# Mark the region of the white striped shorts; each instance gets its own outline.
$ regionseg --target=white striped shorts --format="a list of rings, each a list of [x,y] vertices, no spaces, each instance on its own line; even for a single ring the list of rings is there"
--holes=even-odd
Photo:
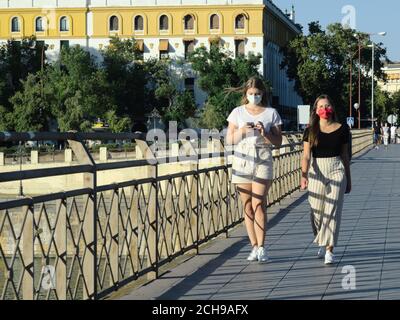
[[[273,176],[273,161],[271,148],[267,146],[259,146],[252,144],[244,143],[236,145],[232,166],[232,183],[237,184],[245,184],[254,182],[265,183],[265,180],[272,180]]]

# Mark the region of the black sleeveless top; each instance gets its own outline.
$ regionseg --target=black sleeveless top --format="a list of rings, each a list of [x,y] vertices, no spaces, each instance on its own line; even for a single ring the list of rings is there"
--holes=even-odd
[[[311,148],[313,158],[322,158],[335,157],[340,156],[343,144],[348,144],[350,140],[350,131],[348,126],[342,123],[341,127],[330,133],[326,133],[320,132],[318,136],[318,145]],[[309,142],[308,138],[309,136],[309,128],[306,128],[303,137],[303,141]]]

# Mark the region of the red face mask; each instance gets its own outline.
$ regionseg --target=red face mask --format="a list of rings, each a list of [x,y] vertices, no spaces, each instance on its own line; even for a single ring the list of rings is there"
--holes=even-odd
[[[323,119],[328,119],[332,116],[333,112],[333,109],[331,108],[322,108],[317,111],[318,116]]]

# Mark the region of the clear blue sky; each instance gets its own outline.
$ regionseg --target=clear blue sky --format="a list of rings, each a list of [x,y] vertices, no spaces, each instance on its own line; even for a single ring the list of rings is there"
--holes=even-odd
[[[342,21],[346,14],[342,14],[342,8],[348,5],[355,7],[355,17],[356,29],[363,32],[374,33],[385,31],[388,33],[385,37],[377,36],[373,37],[374,42],[382,42],[387,49],[388,58],[395,61],[400,61],[400,0],[272,0],[283,12],[287,8],[289,12],[291,7],[294,4],[296,13],[296,22],[304,26],[303,33],[308,34],[308,23],[312,21],[319,21],[324,29],[328,24]]]

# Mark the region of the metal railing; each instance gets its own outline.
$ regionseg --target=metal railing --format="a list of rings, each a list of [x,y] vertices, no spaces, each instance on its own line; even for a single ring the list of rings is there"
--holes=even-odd
[[[222,148],[217,152],[210,152],[207,158],[218,159],[211,167],[200,168],[200,159],[204,159],[204,155],[193,153],[185,161],[181,161],[182,173],[159,175],[160,162],[171,163],[171,159],[154,158],[142,136],[137,134],[79,133],[51,134],[34,134],[36,139],[51,140],[64,139],[68,141],[80,163],[74,166],[0,173],[0,182],[14,181],[80,173],[84,175],[84,188],[74,190],[0,202],[0,299],[99,299],[146,274],[149,279],[158,277],[160,267],[192,249],[198,252],[199,246],[243,221],[242,208],[237,191],[230,182],[232,167],[228,160],[231,153]],[[298,135],[292,133],[286,137],[287,143],[273,151],[274,178],[267,200],[269,206],[279,201],[299,188],[301,172],[300,165],[302,146]],[[147,159],[98,164],[94,162],[83,143],[84,139],[134,139]],[[97,173],[108,170],[139,167],[147,172],[147,178],[133,180],[98,186]],[[32,134],[0,134],[0,141],[32,140]]]

